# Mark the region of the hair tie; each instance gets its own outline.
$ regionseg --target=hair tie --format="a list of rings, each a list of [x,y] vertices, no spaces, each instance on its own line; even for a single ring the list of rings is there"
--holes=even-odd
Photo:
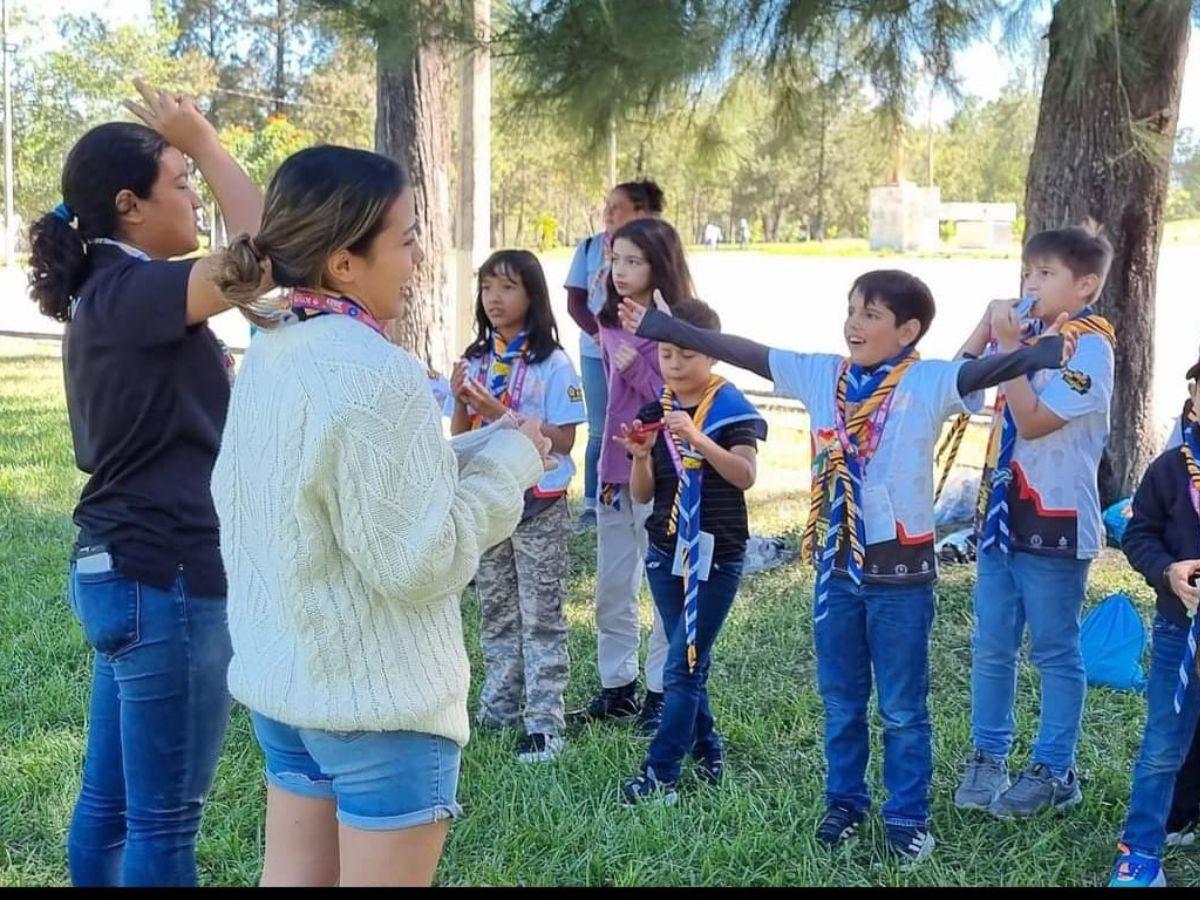
[[[69,225],[72,220],[75,219],[75,214],[72,208],[64,202],[59,203],[50,213]]]

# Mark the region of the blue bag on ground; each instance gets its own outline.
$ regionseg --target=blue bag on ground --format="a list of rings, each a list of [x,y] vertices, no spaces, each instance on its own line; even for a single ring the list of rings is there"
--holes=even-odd
[[[1105,510],[1102,517],[1109,543],[1120,548],[1126,528],[1132,516],[1131,499],[1127,498],[1118,501]]]
[[[1080,644],[1088,685],[1104,685],[1117,690],[1142,692],[1146,683],[1142,662],[1147,638],[1144,624],[1131,599],[1123,593],[1114,593],[1104,599],[1085,616],[1080,628]]]

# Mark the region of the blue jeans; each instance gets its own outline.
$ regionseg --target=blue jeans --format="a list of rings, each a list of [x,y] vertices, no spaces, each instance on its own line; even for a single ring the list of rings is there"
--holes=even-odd
[[[700,582],[696,627],[696,664],[694,673],[688,670],[683,578],[671,574],[673,557],[650,545],[646,559],[647,580],[669,641],[668,655],[664,667],[664,706],[660,725],[649,747],[646,763],[661,781],[678,781],[683,757],[690,751],[696,759],[707,759],[720,756],[723,748],[710,707],[707,686],[712,646],[734,601],[741,579],[743,560],[713,563],[708,581]]]
[[[224,597],[190,596],[180,576],[170,590],[157,589],[114,572],[79,574],[72,563],[69,584],[70,604],[94,653],[87,745],[82,784],[68,833],[68,864],[72,883],[77,886],[191,886],[197,884],[195,841],[205,800],[213,780],[231,706],[225,679],[231,652]]]
[[[1187,754],[1200,716],[1200,690],[1195,666],[1191,669],[1188,688],[1180,714],[1175,713],[1173,703],[1181,663],[1185,653],[1188,630],[1158,615],[1154,620],[1152,658],[1147,688],[1147,716],[1140,753],[1134,769],[1130,806],[1127,816],[1122,841],[1134,851],[1156,857],[1161,855],[1165,839],[1165,829],[1177,773]]]
[[[1083,603],[1090,560],[1050,557],[1020,552],[1005,554],[995,548],[979,555],[974,600],[975,627],[972,637],[972,727],[974,748],[1005,760],[1011,749],[1015,727],[1014,704],[1020,648],[1026,623],[1030,633],[1030,659],[1041,676],[1041,723],[1032,751],[1032,763],[1042,763],[1060,776],[1073,766],[1086,696],[1086,678],[1079,642],[1080,611]]]
[[[846,577],[831,578],[827,615],[814,626],[818,683],[825,711],[826,802],[865,812],[872,805],[865,778],[870,752],[868,709],[874,673],[879,709],[883,724],[883,782],[889,796],[882,809],[886,825],[921,826],[928,824],[932,770],[932,730],[927,706],[929,638],[936,608],[932,584],[905,586],[865,584],[858,588]]]
[[[456,798],[461,748],[447,737],[410,731],[375,732],[371,731],[337,732],[290,726],[252,711],[250,716],[257,741],[264,752],[267,781],[281,790],[301,796],[335,801],[337,821],[360,830],[387,831],[420,826],[463,814]]]
[[[603,443],[603,434],[608,396],[607,383],[602,360],[598,357],[581,356],[581,376],[588,419],[588,439],[585,452],[584,481],[585,507],[594,509],[596,504],[598,476],[598,462]]]

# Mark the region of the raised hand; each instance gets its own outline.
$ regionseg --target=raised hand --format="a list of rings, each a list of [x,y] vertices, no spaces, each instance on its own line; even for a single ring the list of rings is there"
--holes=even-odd
[[[989,305],[990,315],[990,330],[1000,349],[1007,351],[1015,349],[1020,345],[1022,335],[1021,324],[1016,312],[1016,301],[994,301]]]
[[[620,372],[625,372],[631,367],[638,356],[638,350],[626,344],[618,348],[613,358],[614,364]]]
[[[1078,334],[1072,331],[1063,335],[1064,342],[1063,347],[1063,352],[1060,365],[1065,367],[1076,352],[1078,341]],[[1054,323],[1042,333],[1042,337],[1058,335],[1069,318],[1066,312],[1060,314]]]
[[[466,398],[463,393],[465,383],[467,379],[468,362],[464,359],[460,359],[455,362],[450,379],[451,391],[454,397],[466,403]]]
[[[134,78],[133,83],[146,105],[125,99],[122,104],[147,125],[159,133],[172,145],[186,155],[196,158],[214,144],[220,145],[216,130],[200,111],[192,98],[184,94],[157,89],[139,78]]]

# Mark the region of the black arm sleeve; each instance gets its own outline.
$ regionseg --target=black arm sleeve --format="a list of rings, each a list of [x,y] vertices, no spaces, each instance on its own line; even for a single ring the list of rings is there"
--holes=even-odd
[[[1039,340],[1031,346],[1007,353],[967,360],[958,371],[957,386],[960,395],[964,396],[1040,369],[1056,369],[1062,366],[1063,337],[1056,335]]]
[[[745,338],[699,328],[674,318],[654,309],[648,309],[636,333],[640,337],[672,344],[702,353],[754,373],[768,380],[773,380],[769,363],[770,348]]]

